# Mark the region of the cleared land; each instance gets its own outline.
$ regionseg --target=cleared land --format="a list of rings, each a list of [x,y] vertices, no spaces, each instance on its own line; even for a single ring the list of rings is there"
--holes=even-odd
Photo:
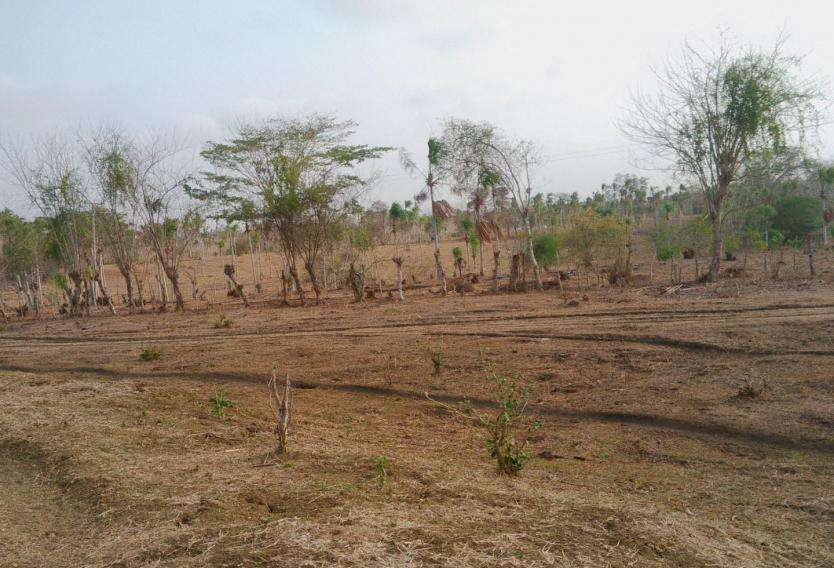
[[[313,308],[279,308],[271,300],[246,310],[225,301],[232,329],[215,329],[218,311],[34,321],[12,324],[0,336],[0,564],[5,566],[402,565],[719,566],[834,566],[834,296],[830,282],[724,283],[663,296],[659,288],[586,290],[588,298],[569,308],[554,289],[539,293],[437,297],[421,289],[400,305],[383,298],[356,307],[340,297]],[[497,476],[478,432],[424,398],[489,404],[489,367],[520,376],[545,424],[532,440],[533,459],[517,479]],[[289,456],[263,464],[274,439],[265,382],[273,366],[297,382]],[[441,378],[432,381],[426,346],[441,348],[447,365]],[[223,419],[212,416],[209,398],[221,390],[234,404]],[[381,454],[391,460],[389,484],[379,488],[373,462]],[[140,362],[139,350],[151,345],[164,351],[159,361]],[[743,385],[764,386],[762,393],[744,397]]]

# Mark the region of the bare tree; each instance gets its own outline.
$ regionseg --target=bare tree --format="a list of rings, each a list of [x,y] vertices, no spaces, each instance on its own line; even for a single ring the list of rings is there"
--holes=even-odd
[[[136,156],[137,169],[134,183],[127,195],[141,222],[143,233],[172,287],[177,312],[184,310],[184,299],[180,284],[180,271],[191,247],[200,236],[203,222],[199,207],[190,201],[186,192],[190,176],[184,174],[174,160],[181,146],[175,141],[155,135],[144,143],[137,143]],[[162,309],[167,309],[164,300]]]
[[[499,186],[507,192],[524,228],[526,256],[533,269],[535,288],[542,289],[541,271],[534,252],[531,216],[533,201],[533,174],[535,169],[542,161],[538,147],[531,141],[514,139],[501,132],[490,123],[455,119],[450,119],[445,124],[443,140],[447,150],[444,162],[446,167],[454,170],[457,179],[470,179],[484,171],[490,172],[492,186]]]
[[[55,245],[55,253],[73,285],[68,294],[69,310],[72,315],[79,315],[82,307],[89,316],[96,301],[89,270],[85,270],[87,258],[85,254],[90,217],[78,157],[72,145],[62,136],[56,135],[51,137],[34,140],[30,147],[0,145],[0,151],[5,167],[19,186],[25,191],[30,201],[48,221],[50,233]]]
[[[669,63],[656,74],[662,91],[656,96],[634,95],[630,111],[620,127],[630,138],[651,148],[656,156],[672,160],[674,169],[678,174],[695,179],[704,193],[712,231],[712,256],[709,268],[709,279],[717,281],[723,242],[722,229],[725,202],[735,183],[744,180],[755,164],[764,163],[768,171],[777,172],[794,165],[797,152],[806,142],[806,133],[818,124],[818,112],[815,104],[820,96],[820,89],[815,83],[797,76],[801,60],[784,54],[781,39],[770,52],[736,47],[723,36],[717,48],[700,52],[687,43],[679,61]]]
[[[277,443],[275,449],[275,454],[279,455],[287,452],[291,410],[291,385],[288,373],[286,376],[282,395],[279,390],[277,374],[274,370],[268,384],[268,388],[270,396],[270,400],[275,416],[275,426],[274,431],[277,437]]]

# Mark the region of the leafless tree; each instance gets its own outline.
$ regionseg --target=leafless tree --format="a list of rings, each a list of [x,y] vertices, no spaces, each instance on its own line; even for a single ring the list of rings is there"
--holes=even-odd
[[[184,310],[184,299],[180,284],[180,271],[191,247],[200,236],[203,222],[199,207],[188,198],[186,191],[189,176],[175,160],[181,150],[181,145],[173,139],[155,135],[142,142],[136,142],[136,169],[135,180],[127,196],[141,223],[143,233],[172,287],[177,311]],[[162,309],[167,309],[164,301]]]
[[[93,296],[93,285],[86,265],[87,257],[86,253],[89,213],[79,158],[72,144],[59,134],[50,137],[33,140],[30,145],[0,145],[0,155],[3,159],[3,164],[15,181],[26,193],[30,201],[50,223],[50,230],[61,265],[66,271],[73,286],[68,295],[70,313],[77,316],[83,308],[89,316],[96,300]]]
[[[534,252],[531,218],[533,195],[533,174],[542,161],[538,147],[531,141],[511,138],[489,123],[455,119],[449,119],[445,125],[443,139],[447,152],[444,158],[445,167],[453,169],[457,179],[470,179],[488,171],[492,185],[503,188],[507,193],[522,223],[525,234],[526,256],[533,269],[535,288],[542,289],[541,271]]]

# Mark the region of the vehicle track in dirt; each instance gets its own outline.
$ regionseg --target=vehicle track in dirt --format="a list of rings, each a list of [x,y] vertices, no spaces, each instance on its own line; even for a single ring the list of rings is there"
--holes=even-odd
[[[64,336],[45,336],[33,335],[0,337],[0,344],[39,343],[67,346],[96,343],[131,343],[170,342],[183,345],[204,343],[208,341],[226,342],[234,339],[313,336],[335,334],[358,337],[389,333],[394,330],[414,331],[441,326],[457,327],[471,325],[499,324],[528,321],[569,320],[574,324],[581,324],[583,319],[598,328],[610,323],[625,324],[640,323],[644,324],[683,323],[691,327],[694,315],[699,322],[709,318],[720,319],[727,323],[742,323],[748,320],[800,320],[806,323],[811,316],[834,320],[834,304],[813,304],[781,305],[701,310],[631,310],[575,313],[523,314],[504,317],[468,317],[455,314],[433,318],[421,318],[417,321],[402,321],[371,325],[322,327],[318,329],[297,329],[301,324],[295,323],[292,328],[283,330],[244,331],[220,333],[142,335],[114,337],[112,332],[105,336],[92,335]],[[713,350],[753,355],[788,355],[793,354],[834,355],[834,350],[787,350],[747,349],[655,336],[633,336],[621,334],[542,334],[537,331],[509,330],[505,332],[437,332],[436,335],[460,335],[492,337],[522,337],[560,339],[574,339],[580,341],[617,341],[661,345],[692,350]],[[763,315],[757,315],[752,318],[736,317],[728,320],[727,315],[767,312],[771,311],[791,311],[799,313]],[[126,334],[136,332],[122,331]]]
[[[764,444],[771,447],[795,451],[809,451],[834,456],[834,442],[828,439],[804,437],[793,437],[767,431],[741,428],[725,423],[706,420],[695,420],[636,411],[615,411],[604,409],[579,409],[555,406],[548,404],[530,405],[533,412],[545,417],[584,421],[622,424],[661,430],[667,429],[720,440],[744,443]],[[22,372],[43,375],[91,375],[116,380],[155,380],[170,378],[205,381],[265,383],[268,375],[263,373],[220,371],[153,371],[147,372],[120,370],[90,366],[44,368],[40,367],[0,364],[0,371]],[[423,401],[432,405],[425,392],[383,386],[341,382],[336,384],[307,379],[297,379],[295,385],[298,390],[321,389],[386,398],[396,397]],[[484,398],[443,393],[431,393],[431,399],[448,404],[466,403],[477,408],[494,408],[494,401]]]

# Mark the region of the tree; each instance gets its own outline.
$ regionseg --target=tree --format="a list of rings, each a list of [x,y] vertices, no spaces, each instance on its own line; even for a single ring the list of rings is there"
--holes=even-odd
[[[191,247],[200,237],[204,221],[199,207],[187,198],[191,176],[181,170],[173,161],[180,151],[180,146],[176,141],[155,137],[136,147],[134,165],[127,170],[136,169],[125,195],[140,221],[144,237],[150,245],[165,276],[171,284],[175,298],[175,310],[184,311],[184,298],[181,290],[180,279],[181,269]],[[163,297],[163,310],[167,308],[167,300]]]
[[[820,168],[817,173],[819,183],[820,191],[819,195],[822,203],[823,246],[828,247],[829,230],[829,226],[834,217],[834,209],[830,208],[828,198],[829,194],[834,186],[834,165],[828,167]]]
[[[297,267],[298,257],[302,258],[318,302],[321,292],[315,267],[320,253],[333,238],[335,228],[358,193],[367,186],[368,180],[356,173],[355,166],[379,156],[391,148],[347,143],[354,133],[356,125],[353,121],[340,121],[332,117],[313,114],[299,119],[275,118],[257,123],[242,123],[234,128],[231,139],[223,143],[209,142],[201,154],[215,170],[205,173],[202,185],[191,188],[191,194],[226,208],[238,208],[245,199],[252,203],[257,214],[276,229],[281,241],[289,270],[303,304],[304,293]]]
[[[794,195],[784,197],[777,202],[773,219],[773,226],[782,233],[787,240],[795,244],[804,243],[806,237],[818,231],[822,223],[821,213],[822,207],[820,199],[815,196]]]
[[[558,243],[555,235],[548,233],[538,235],[534,239],[534,249],[537,259],[546,267],[555,265],[558,257]]]
[[[403,236],[403,231],[405,223],[409,220],[410,214],[409,210],[405,208],[395,201],[392,204],[389,210],[389,215],[391,219],[391,225],[394,241],[394,255],[392,259],[396,267],[398,295],[399,300],[404,300],[403,287],[402,288],[403,277],[402,266],[403,260],[400,241]]]
[[[797,75],[801,59],[784,55],[781,41],[769,52],[752,49],[737,49],[723,37],[716,50],[699,52],[689,45],[685,46],[680,62],[669,64],[657,75],[663,91],[655,97],[634,96],[630,113],[621,127],[632,140],[651,147],[657,156],[672,159],[677,173],[695,179],[704,193],[713,236],[709,277],[713,282],[718,278],[722,246],[722,226],[725,202],[734,185],[761,166],[771,173],[791,169],[804,144],[806,131],[816,125],[817,113],[815,103],[820,96],[819,87]]]
[[[83,308],[88,316],[96,302],[89,270],[88,239],[90,218],[77,154],[64,137],[56,135],[34,141],[30,148],[0,146],[0,152],[4,165],[18,185],[25,191],[30,201],[49,223],[49,252],[65,270],[74,287],[68,292],[69,313],[78,316]]]
[[[0,270],[14,285],[25,311],[33,311],[37,314],[40,310],[40,270],[44,260],[44,251],[47,237],[48,225],[41,220],[28,222],[8,209],[0,211]],[[7,318],[3,309],[2,288],[0,288],[0,317]]]
[[[444,296],[448,293],[445,273],[440,259],[439,228],[440,223],[451,216],[451,208],[447,202],[436,199],[436,192],[439,184],[443,181],[445,172],[441,167],[441,163],[445,150],[442,143],[438,139],[429,138],[428,143],[427,164],[424,169],[419,168],[404,149],[400,151],[400,157],[403,167],[410,172],[418,172],[423,178],[426,186],[414,197],[418,202],[428,199],[431,207],[431,219],[432,239],[435,249],[434,253],[436,274],[441,287],[441,291]]]
[[[524,228],[527,258],[533,268],[535,287],[541,289],[542,285],[540,269],[534,253],[531,213],[533,209],[532,172],[541,161],[537,147],[532,141],[512,139],[489,123],[455,119],[450,119],[445,124],[443,140],[447,148],[445,164],[447,169],[455,172],[456,179],[468,179],[484,170],[490,172],[494,186],[500,186],[506,190],[521,221]]]
[[[143,182],[142,178],[147,172],[147,166],[141,158],[134,142],[116,129],[103,129],[94,133],[84,142],[88,167],[92,178],[98,187],[101,203],[97,210],[103,234],[112,258],[125,282],[126,298],[129,312],[133,313],[136,305],[133,288],[136,261],[140,242],[136,230],[138,224],[137,189]]]
[[[452,250],[454,265],[456,269],[458,277],[462,277],[463,266],[464,258],[464,254],[462,248],[455,246]]]

